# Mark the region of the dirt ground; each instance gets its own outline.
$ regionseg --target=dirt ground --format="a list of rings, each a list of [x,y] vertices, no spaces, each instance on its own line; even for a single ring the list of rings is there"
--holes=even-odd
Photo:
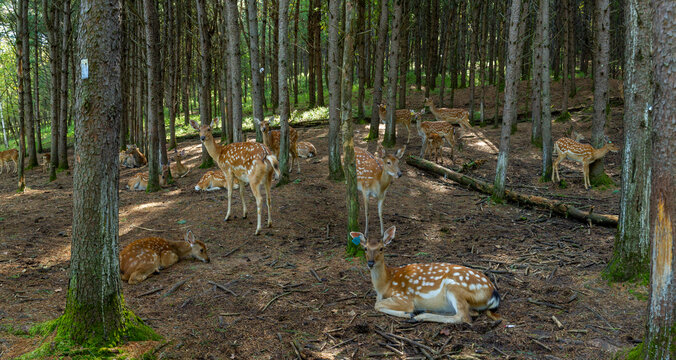
[[[198,169],[200,145],[196,139],[179,144],[189,155],[190,174],[159,193],[120,191],[120,246],[142,237],[159,236],[179,240],[189,228],[210,248],[211,264],[185,260],[136,286],[122,285],[127,306],[170,341],[155,353],[162,359],[344,359],[386,358],[523,359],[609,359],[620,349],[632,346],[643,334],[647,292],[646,286],[609,284],[599,276],[612,252],[614,229],[587,226],[540,210],[491,203],[486,196],[402,163],[403,177],[393,182],[384,205],[384,227],[397,226],[396,238],[387,251],[388,265],[440,261],[461,264],[485,271],[497,285],[503,300],[498,311],[503,320],[497,324],[481,313],[470,325],[412,323],[373,311],[375,296],[364,260],[345,256],[345,185],[327,181],[327,127],[299,128],[299,138],[313,142],[319,151],[319,157],[302,162],[302,174],[292,173],[292,184],[271,190],[273,226],[255,237],[255,202],[248,186],[245,194],[250,216],[242,220],[240,192],[233,194],[234,218],[225,223],[226,191],[197,193],[193,188],[205,170]],[[40,341],[15,334],[33,324],[58,317],[64,309],[68,278],[72,216],[72,177],[64,172],[51,184],[39,169],[27,172],[28,191],[20,195],[15,193],[16,178],[0,174],[0,325],[0,358],[12,358]],[[597,213],[618,214],[619,188],[584,190],[580,165],[564,161],[561,174],[569,186],[564,190],[538,181],[541,154],[529,143],[530,125],[522,122],[512,138],[508,184],[522,191],[562,199],[583,208],[593,204]],[[488,160],[469,174],[486,179],[493,179],[500,129],[476,127],[476,134],[463,134],[464,149],[456,152],[455,165],[479,159]],[[606,133],[622,146],[621,110],[614,108]],[[612,152],[605,159],[608,174],[619,184],[621,154]],[[589,113],[576,112],[572,120],[588,138],[591,124]],[[376,237],[379,227],[375,203],[371,200],[370,234]],[[355,138],[361,147],[369,127],[357,125]],[[563,135],[570,123],[552,125],[555,139]],[[420,138],[415,135],[406,153],[419,154]],[[123,169],[121,184],[134,174],[148,169]],[[180,280],[188,280],[170,296],[162,296]],[[412,94],[412,102],[423,102],[420,94]]]

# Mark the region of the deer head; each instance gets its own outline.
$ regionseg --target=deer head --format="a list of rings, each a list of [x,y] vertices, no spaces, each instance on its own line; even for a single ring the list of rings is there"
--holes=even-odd
[[[208,255],[206,246],[202,241],[196,240],[195,236],[192,231],[188,230],[185,236],[185,241],[190,244],[190,251],[189,255],[194,258],[203,262],[208,263],[211,261]]]
[[[382,239],[374,238],[368,239],[360,232],[352,232],[350,233],[353,243],[359,243],[364,249],[368,268],[372,269],[377,262],[379,264],[384,262],[384,249],[394,238],[396,230],[395,226],[388,228],[385,232]]]

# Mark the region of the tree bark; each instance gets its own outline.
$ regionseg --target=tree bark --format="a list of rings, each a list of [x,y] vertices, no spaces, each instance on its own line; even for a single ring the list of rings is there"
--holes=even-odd
[[[407,108],[406,96],[407,92],[407,86],[406,81],[408,68],[409,54],[409,39],[410,17],[410,1],[404,0],[402,4],[403,8],[403,16],[400,34],[401,38],[401,49],[399,67],[398,108],[403,109]]]
[[[676,146],[676,123],[673,118],[676,113],[676,86],[673,78],[676,73],[676,25],[673,18],[676,13],[676,3],[668,0],[652,0],[652,5],[654,80],[655,87],[653,111],[653,122],[652,167],[650,203],[650,236],[652,240],[652,251],[650,297],[647,331],[643,346],[646,359],[673,359],[675,355],[676,341],[676,281],[674,281],[674,270],[676,266],[676,242],[674,238],[676,214],[676,166],[673,150]]]
[[[167,104],[169,112],[170,139],[168,146],[169,149],[175,149],[176,147],[175,125],[176,119],[176,91],[175,91],[178,79],[176,75],[175,76],[176,70],[177,55],[176,51],[178,47],[175,45],[176,39],[175,33],[176,29],[175,21],[173,0],[167,0],[165,9],[166,17],[165,34],[166,32],[165,47],[165,57],[168,67],[166,76],[167,76],[168,87],[167,96]]]
[[[630,0],[625,3],[625,23],[627,27],[625,34],[624,93],[624,115],[623,119],[624,139],[619,225],[614,247],[614,253],[605,271],[606,275],[617,282],[638,278],[649,273],[650,257],[650,209],[652,141],[650,135],[652,128],[653,85],[652,41],[652,16],[649,0]]]
[[[233,138],[233,142],[239,142],[243,141],[242,126],[242,94],[240,40],[240,35],[238,23],[239,15],[237,7],[237,0],[227,0],[225,5],[227,10],[227,15],[226,20],[228,31],[229,65],[230,76],[231,78],[230,86],[232,89],[232,96],[231,105],[229,109],[232,114]],[[287,3],[287,12],[288,10],[288,1]]]
[[[26,146],[25,141],[26,112],[25,103],[25,83],[24,76],[25,62],[23,54],[24,48],[23,43],[25,40],[23,34],[27,25],[26,21],[24,21],[24,7],[21,1],[18,3],[19,8],[17,22],[17,28],[16,45],[18,88],[19,124],[18,122],[19,132],[19,154],[17,170],[18,174],[18,187],[17,192],[22,193],[25,188],[25,179],[24,175],[25,161],[25,151]]]
[[[317,0],[308,0],[309,5],[307,19],[307,36],[308,62],[307,66],[308,70],[308,76],[306,80],[308,88],[309,108],[314,108],[316,105],[316,92],[315,87],[316,83],[315,76],[314,57],[315,55],[314,46],[314,39],[315,39],[313,31],[315,15],[314,14]]]
[[[36,128],[37,152],[39,153],[43,153],[42,137],[41,130],[40,98],[39,96],[40,84],[39,71],[40,65],[39,58],[40,52],[39,35],[38,24],[39,16],[37,16],[38,12],[39,1],[36,0],[34,4],[35,32],[35,73],[34,77],[35,81],[35,111],[34,115]]]
[[[473,123],[475,106],[475,74],[477,46],[477,37],[480,7],[473,1],[468,1],[468,13],[470,16],[471,29],[469,49],[470,54],[469,65],[469,76],[470,96],[469,119],[470,123]]]
[[[542,141],[542,149],[543,153],[542,160],[542,180],[546,182],[551,180],[552,170],[552,157],[553,147],[551,125],[551,108],[550,85],[550,73],[549,75],[550,61],[549,14],[549,0],[541,0],[540,7],[538,15],[542,24],[541,64],[542,68],[540,72],[541,74],[541,103]]]
[[[562,0],[563,14],[563,25],[564,29],[563,36],[563,46],[562,53],[563,61],[562,70],[563,74],[562,81],[562,93],[561,114],[566,116],[568,112],[568,97],[570,92],[569,69],[570,69],[569,64],[570,61],[569,56],[570,38],[569,34],[570,30],[570,23],[569,19],[571,12],[570,6],[571,8],[570,0]]]
[[[67,142],[68,126],[67,118],[68,116],[68,59],[71,54],[64,49],[69,49],[71,30],[71,23],[70,19],[71,7],[71,0],[65,0],[63,4],[63,19],[62,23],[63,27],[61,41],[62,39],[62,55],[60,56],[61,64],[61,69],[60,73],[61,77],[60,84],[61,88],[60,93],[60,106],[58,147],[59,147],[58,155],[59,159],[58,164],[59,169],[69,169],[68,160]]]
[[[608,0],[596,0],[596,18],[594,24],[595,28],[596,40],[594,46],[594,113],[592,121],[592,129],[591,144],[596,148],[602,147],[605,143],[605,137],[604,128],[606,119],[608,115],[608,87],[609,45],[609,14],[610,12]],[[604,160],[601,158],[590,165],[589,174],[591,185],[599,185],[607,182],[607,176],[604,172]]]
[[[537,146],[542,146],[542,121],[541,117],[542,113],[542,64],[542,52],[543,48],[542,43],[543,39],[542,34],[544,24],[539,11],[536,20],[536,28],[533,35],[532,58],[533,65],[532,68],[531,93],[531,118],[532,122],[531,133],[531,143]]]
[[[162,88],[160,63],[159,22],[157,4],[155,0],[144,0],[144,17],[146,37],[147,91],[147,102],[148,112],[147,121],[149,142],[149,146],[147,154],[149,173],[149,177],[146,192],[154,192],[160,190],[159,180],[160,162],[160,156],[159,129],[161,119],[159,116],[161,105],[161,94]]]
[[[290,110],[288,84],[288,20],[289,0],[279,0],[279,5],[278,42],[279,46],[278,53],[279,91],[280,133],[279,168],[280,166],[281,175],[278,185],[289,183],[289,124]]]
[[[253,117],[262,121],[264,116],[263,107],[263,86],[260,75],[260,68],[258,42],[257,5],[258,0],[248,0],[248,4],[247,9],[248,13],[249,35],[250,64],[252,77],[252,103]],[[259,126],[254,122],[256,133],[256,138],[259,143],[262,139]],[[294,53],[297,52],[294,46]],[[296,94],[296,104],[297,102],[297,92]],[[295,79],[296,83],[297,85],[297,79]]]
[[[505,92],[505,104],[503,110],[503,122],[501,132],[501,138],[494,185],[494,191],[493,196],[498,199],[503,199],[505,196],[505,184],[508,161],[511,124],[515,120],[517,107],[517,84],[521,58],[518,54],[519,32],[519,28],[521,9],[521,0],[512,0],[509,32]]]
[[[436,84],[437,70],[437,64],[438,32],[438,22],[439,0],[428,0],[429,10],[429,15],[426,19],[428,32],[427,33],[427,48],[426,77],[425,97],[429,97],[430,91],[434,89]],[[400,27],[400,24],[393,24],[393,27]]]
[[[386,127],[384,137],[382,144],[385,147],[394,147],[396,144],[396,125],[395,121],[396,97],[398,74],[399,51],[401,46],[400,41],[400,33],[402,13],[402,0],[394,0],[393,9],[394,13],[393,26],[391,33],[391,42],[389,60],[388,89],[387,104]]]
[[[271,0],[270,21],[272,25],[272,38],[270,41],[270,64],[271,86],[271,102],[273,111],[278,111],[279,92],[278,63],[278,55],[279,43],[278,45],[279,32],[278,21],[279,23],[278,0]]]
[[[23,70],[24,94],[23,92],[25,113],[24,122],[24,131],[27,139],[28,163],[28,169],[38,165],[36,150],[33,104],[30,64],[30,49],[29,44],[30,42],[28,16],[28,0],[19,0],[22,7],[22,20],[23,24],[22,29],[22,35],[23,39],[22,44]]]
[[[314,60],[315,73],[317,97],[317,106],[325,106],[324,96],[323,91],[322,68],[321,35],[321,11],[322,1],[317,1],[314,13],[315,18],[313,34],[314,38],[314,48],[315,54],[313,58]]]
[[[199,97],[200,119],[201,126],[210,124],[212,120],[210,103],[211,91],[211,36],[208,24],[208,20],[206,17],[205,0],[196,0],[196,4],[200,44],[200,56],[201,64]],[[207,168],[212,167],[214,163],[203,144],[202,145],[202,162],[199,168]]]
[[[56,170],[58,166],[58,123],[60,111],[59,108],[60,102],[58,94],[60,75],[59,58],[60,54],[59,27],[60,17],[56,12],[57,5],[55,1],[43,0],[43,9],[44,19],[48,32],[48,37],[50,57],[50,72],[51,76],[50,97],[50,104],[51,132],[50,145],[51,149],[50,154],[50,173],[49,180],[52,181],[56,179]]]
[[[365,9],[365,0],[357,0],[357,19],[356,23],[357,33],[356,39],[357,45],[358,61],[357,65],[358,81],[357,114],[357,119],[363,119],[365,116],[365,108],[364,108],[366,80],[366,46],[365,42],[366,38]]]
[[[382,101],[382,94],[384,71],[384,56],[387,44],[386,41],[388,29],[388,0],[380,0],[381,5],[380,10],[378,34],[377,46],[375,54],[375,66],[374,83],[373,87],[371,119],[369,133],[367,137],[368,140],[377,140],[379,136],[379,126],[380,122],[379,113],[379,106]]]
[[[339,134],[341,122],[340,115],[340,103],[341,95],[340,82],[339,43],[341,0],[330,0],[329,5],[328,56],[329,64],[329,69],[328,73],[329,79],[329,162],[329,179],[336,181],[340,181],[345,179],[340,157],[341,152],[340,147]]]

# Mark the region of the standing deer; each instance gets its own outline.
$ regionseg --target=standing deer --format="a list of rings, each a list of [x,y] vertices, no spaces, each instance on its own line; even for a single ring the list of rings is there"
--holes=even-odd
[[[123,281],[127,281],[131,285],[140,283],[153,273],[171,266],[181,259],[191,257],[204,262],[210,262],[206,247],[204,243],[196,239],[192,232],[189,229],[186,235],[184,241],[171,241],[156,237],[149,237],[140,239],[133,242],[126,246],[120,253],[120,265],[121,277]]]
[[[451,123],[444,121],[432,121],[422,122],[421,115],[425,110],[421,110],[415,117],[417,130],[422,139],[422,141],[420,157],[424,157],[427,151],[428,140],[432,133],[444,138],[448,143],[451,150],[451,161],[453,164],[454,158],[454,149],[456,144],[455,137],[455,128]]]
[[[134,176],[128,180],[126,188],[130,190],[145,191],[149,180],[149,173],[139,173]],[[159,178],[159,186],[163,187],[167,186],[167,179],[169,174],[170,168],[168,165],[162,165],[161,172]]]
[[[554,145],[554,151],[559,155],[553,164],[554,172],[553,180],[558,183],[560,179],[558,168],[559,164],[566,158],[582,163],[583,167],[583,178],[585,189],[591,187],[589,176],[589,165],[595,161],[604,157],[609,151],[616,152],[620,149],[606,137],[606,143],[601,149],[596,149],[588,144],[581,144],[570,138],[563,137],[557,140]]]
[[[438,162],[441,157],[443,166],[443,145],[445,138],[435,133],[430,133],[428,139],[429,146],[425,155],[429,155],[429,158],[434,160],[434,162]],[[453,148],[451,148],[451,155],[452,153],[451,159],[453,159]]]
[[[434,116],[436,120],[441,121],[446,121],[452,124],[458,125],[467,130],[471,128],[471,125],[469,121],[469,113],[466,109],[452,108],[436,108],[431,98],[426,98],[424,101],[424,105],[429,107],[431,112]]]
[[[172,159],[176,163],[171,164],[171,172],[173,177],[183,177],[188,174],[190,170],[180,162],[186,158],[185,150],[182,150],[180,153],[176,151]]]
[[[10,167],[9,162],[10,161],[14,162],[15,167],[14,168],[14,173],[17,173],[18,169],[17,160],[18,162],[18,157],[19,153],[17,149],[11,149],[0,152],[0,174],[2,173],[5,167],[7,167],[9,172]]]
[[[399,167],[399,161],[403,156],[405,152],[406,146],[396,151],[395,155],[388,155],[380,144],[376,156],[364,149],[354,147],[355,153],[357,177],[357,188],[362,192],[365,212],[365,231],[368,235],[368,203],[369,197],[375,197],[378,201],[378,214],[380,222],[380,233],[383,234],[382,206],[388,189],[393,179],[401,177],[402,173]]]
[[[219,145],[213,138],[212,125],[199,125],[193,120],[191,124],[193,128],[199,131],[201,141],[210,155],[218,165],[225,176],[228,193],[228,206],[225,221],[229,219],[231,212],[231,201],[234,178],[240,183],[240,193],[243,209],[243,218],[247,217],[247,211],[243,185],[248,183],[256,200],[257,210],[257,226],[255,234],[259,235],[261,228],[261,213],[262,199],[260,189],[261,184],[265,186],[268,217],[268,227],[272,224],[270,212],[271,203],[270,192],[272,178],[278,179],[280,172],[277,157],[263,144],[252,142],[245,142],[233,143],[223,146]]]
[[[255,123],[259,126],[262,134],[264,144],[273,152],[276,157],[279,157],[280,147],[280,142],[281,130],[271,130],[269,121],[265,120],[261,121],[255,117],[254,119]],[[298,160],[297,144],[298,134],[296,130],[289,126],[289,152],[291,156],[291,161],[288,168],[292,170],[294,162],[297,162],[298,172],[299,174],[301,172],[300,167],[300,163]]]
[[[395,115],[395,123],[400,124],[406,127],[407,131],[407,139],[406,144],[409,144],[411,132],[410,125],[415,113],[414,111],[406,109],[395,110],[394,117]],[[387,114],[386,105],[381,103],[379,106],[379,112],[380,122],[385,125],[386,112]]]
[[[391,315],[404,318],[411,318],[417,321],[428,321],[444,323],[471,323],[470,310],[484,311],[493,319],[497,318],[491,311],[499,307],[500,297],[495,286],[483,273],[463,266],[444,263],[410,264],[398,267],[390,267],[385,264],[384,248],[394,239],[396,227],[392,226],[385,233],[382,240],[367,239],[365,235],[359,232],[351,232],[352,241],[363,246],[373,286],[377,294],[375,310]]]

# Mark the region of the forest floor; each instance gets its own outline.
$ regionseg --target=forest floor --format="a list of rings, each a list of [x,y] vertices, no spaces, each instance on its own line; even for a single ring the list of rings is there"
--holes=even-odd
[[[153,236],[181,239],[189,228],[208,246],[211,264],[185,260],[135,286],[122,284],[127,306],[170,341],[155,353],[162,359],[304,359],[426,358],[422,345],[431,358],[478,359],[610,359],[618,351],[633,346],[643,335],[648,287],[640,284],[611,284],[599,277],[612,252],[615,229],[587,225],[550,214],[546,211],[492,203],[487,196],[401,163],[404,177],[394,180],[384,204],[384,227],[397,226],[396,238],[386,251],[388,265],[440,261],[465,265],[486,271],[498,287],[503,300],[498,311],[503,320],[497,324],[481,313],[470,325],[413,323],[374,311],[375,294],[363,259],[346,256],[345,184],[327,181],[327,127],[299,128],[299,139],[314,142],[320,156],[302,162],[302,174],[292,173],[292,183],[272,190],[273,226],[255,237],[255,202],[248,186],[245,194],[250,216],[242,220],[239,191],[233,195],[234,218],[225,223],[226,190],[199,194],[193,188],[205,170],[198,169],[200,146],[196,139],[179,144],[189,155],[190,174],[156,194],[120,190],[120,246],[142,237]],[[12,358],[36,345],[40,340],[19,334],[32,324],[55,318],[63,312],[68,282],[72,217],[72,177],[64,172],[51,184],[40,170],[29,170],[26,177],[28,188],[24,194],[16,194],[16,178],[0,174],[0,358]],[[569,183],[565,190],[539,181],[540,150],[530,144],[530,123],[521,123],[512,137],[507,185],[519,190],[569,202],[581,207],[593,205],[597,213],[619,214],[619,188],[584,190],[580,164],[564,161],[560,174]],[[477,127],[463,136],[464,149],[456,152],[456,165],[479,159],[488,160],[468,174],[493,181],[500,129]],[[622,108],[614,108],[606,130],[610,138],[622,145]],[[606,158],[606,171],[616,183],[620,182],[621,153],[610,153]],[[572,122],[589,138],[591,124],[589,110],[572,113]],[[379,224],[374,199],[371,203],[370,234],[377,237]],[[357,146],[363,146],[369,126],[358,125],[355,135]],[[570,122],[553,124],[554,140],[564,135]],[[420,137],[414,135],[406,154],[419,154]],[[122,169],[121,185],[135,173],[148,169]],[[180,280],[188,280],[170,296],[162,296]],[[422,105],[422,95],[413,91],[410,102]],[[413,341],[401,341],[380,334],[395,334]],[[220,290],[213,282],[227,287],[231,292]],[[399,130],[399,140],[405,140],[405,130]],[[552,320],[553,315],[562,323],[562,329]]]

